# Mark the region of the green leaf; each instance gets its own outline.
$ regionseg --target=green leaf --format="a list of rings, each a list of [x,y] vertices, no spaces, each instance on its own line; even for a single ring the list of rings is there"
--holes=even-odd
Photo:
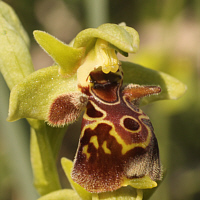
[[[17,120],[21,118],[33,118],[41,120],[47,120],[50,107],[53,101],[60,95],[68,93],[73,91],[77,91],[77,82],[76,75],[66,78],[62,77],[58,72],[59,67],[57,66],[46,67],[35,72],[30,75],[19,84],[15,86],[11,92],[10,99],[9,113],[8,120],[11,121]]]
[[[39,198],[38,200],[81,200],[80,198],[74,190],[70,189],[62,189],[64,190],[59,190],[48,194]]]
[[[182,96],[185,92],[187,88],[186,87],[182,82],[171,76],[162,72],[150,69],[140,66],[140,65],[128,62],[122,62],[122,67],[124,74],[124,84],[128,84],[130,83],[144,85],[151,85],[160,86],[162,91],[157,95],[152,95],[148,97],[143,98],[141,101],[141,105],[144,105],[157,100],[173,99],[177,99]]]
[[[12,26],[19,34],[23,39],[27,45],[28,46],[30,45],[30,41],[28,35],[24,29],[21,23],[14,10],[9,5],[2,1],[0,1],[0,9],[1,17],[3,17],[11,27]]]
[[[27,46],[29,42],[28,39],[27,35],[22,27],[20,22],[13,10],[6,4],[4,2],[0,1],[0,45],[0,70],[4,77],[10,89],[14,87],[17,83],[21,82],[25,77],[34,71],[30,54]]]
[[[62,164],[63,169],[71,185],[77,193],[81,198],[81,199],[86,200],[91,200],[92,198],[92,194],[87,191],[82,187],[73,181],[71,177],[71,173],[73,165],[72,161],[66,158],[62,158],[61,162]]]
[[[45,32],[39,31],[34,31],[34,36],[36,40],[39,44],[54,60],[60,67],[60,74],[61,74],[68,77],[69,76],[75,73],[80,64],[82,58],[83,58],[85,50],[85,48],[74,48],[67,45],[57,39],[49,34]]]
[[[80,32],[75,38],[73,46],[76,48],[81,47],[85,47],[96,38],[99,38],[104,40],[108,42],[116,47],[122,51],[131,53],[135,53],[138,50],[139,46],[139,36],[137,32],[132,28],[128,27],[123,24],[119,25],[113,24],[104,24],[100,26],[97,29],[93,28],[86,29]]]

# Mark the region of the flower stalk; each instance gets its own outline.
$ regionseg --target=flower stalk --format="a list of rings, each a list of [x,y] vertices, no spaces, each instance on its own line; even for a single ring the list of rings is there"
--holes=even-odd
[[[61,187],[56,166],[56,159],[53,153],[48,136],[46,125],[45,126],[44,122],[40,122],[40,126],[36,129],[31,128],[31,158],[32,168],[34,176],[34,185],[41,196],[42,196],[51,192],[55,190],[57,190],[61,189]],[[59,138],[59,133],[58,136]],[[61,140],[63,139],[62,137]]]

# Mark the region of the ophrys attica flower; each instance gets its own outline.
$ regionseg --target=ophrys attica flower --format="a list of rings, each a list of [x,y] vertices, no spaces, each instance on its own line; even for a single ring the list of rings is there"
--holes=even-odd
[[[175,99],[183,94],[185,90],[185,86],[177,80],[161,72],[153,71],[132,63],[118,61],[117,52],[126,55],[137,52],[139,45],[139,37],[137,32],[124,24],[117,25],[113,24],[104,24],[96,29],[86,29],[79,33],[70,45],[66,45],[45,32],[35,31],[34,34],[36,40],[55,61],[55,65],[34,72],[13,88],[10,99],[9,120],[12,121],[21,118],[31,118],[43,120],[51,126],[60,127],[70,124],[77,120],[84,110],[80,140],[72,172],[72,179],[88,191],[94,193],[98,193],[117,190],[123,186],[130,185],[135,188],[140,189],[152,188],[157,186],[156,181],[162,179],[162,171],[159,156],[158,144],[150,120],[142,111],[139,107],[140,104],[146,104],[152,101],[163,99]]]

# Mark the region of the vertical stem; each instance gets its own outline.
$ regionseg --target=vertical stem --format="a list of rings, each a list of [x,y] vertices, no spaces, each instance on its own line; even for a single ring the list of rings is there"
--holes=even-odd
[[[108,22],[109,16],[109,0],[84,0],[85,11],[86,17],[86,26],[91,28],[95,28],[104,23]]]
[[[46,125],[42,120],[41,122],[37,121],[31,121],[32,126],[31,133],[31,159],[34,176],[35,180],[34,182],[35,186],[40,194],[44,195],[53,191],[61,189],[58,173],[57,174],[56,160],[51,147],[47,133]]]
[[[55,161],[57,157],[61,147],[63,139],[65,135],[66,131],[68,127],[67,125],[63,127],[54,127],[46,126],[46,128],[49,140],[53,154]]]

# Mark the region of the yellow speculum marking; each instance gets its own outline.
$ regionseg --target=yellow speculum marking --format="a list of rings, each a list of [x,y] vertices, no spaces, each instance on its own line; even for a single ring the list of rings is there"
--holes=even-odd
[[[97,150],[99,147],[99,145],[97,136],[92,136],[90,139],[90,143],[92,143],[95,147]]]
[[[122,145],[122,155],[126,154],[129,150],[134,149],[136,147],[140,147],[145,148],[149,145],[151,137],[151,131],[149,127],[145,126],[146,127],[148,131],[148,135],[146,141],[144,142],[138,143],[126,144],[124,141],[119,135],[116,131],[114,126],[110,121],[106,120],[101,120],[100,123],[104,123],[110,125],[112,128],[109,133],[112,136],[116,138],[114,139],[116,139],[118,143]],[[86,125],[83,129],[82,131],[82,135],[83,135],[86,129],[89,128],[92,130],[93,130],[98,126],[99,122],[97,121],[91,124]],[[139,118],[145,118],[150,119],[146,116],[143,115],[139,116]],[[101,134],[100,132],[99,134]]]
[[[89,143],[92,143],[95,147],[97,150],[99,147],[99,145],[97,136],[92,136],[90,139]],[[82,153],[86,155],[87,161],[89,159],[91,155],[90,154],[89,152],[88,154],[88,145],[85,145],[83,148]]]
[[[88,153],[88,145],[85,145],[83,148],[82,153],[86,155],[87,161],[90,157],[90,153]]]
[[[97,149],[99,148],[98,137],[96,136],[92,136],[90,139],[89,143],[92,143],[95,147]],[[102,147],[105,153],[107,154],[111,154],[110,148],[109,150],[107,147],[107,141],[104,141],[102,145]],[[85,154],[87,159],[91,158],[90,157],[90,153],[88,153],[88,145],[85,145],[83,148],[82,153],[83,153]]]
[[[111,154],[110,148],[109,150],[107,147],[107,141],[104,141],[102,145],[102,147],[105,153],[107,154]]]

